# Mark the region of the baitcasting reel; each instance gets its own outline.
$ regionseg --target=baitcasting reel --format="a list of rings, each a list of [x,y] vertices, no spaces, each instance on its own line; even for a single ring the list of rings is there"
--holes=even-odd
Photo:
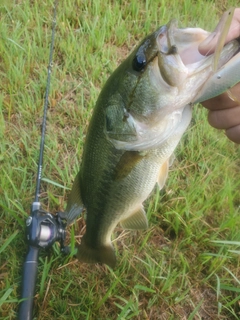
[[[27,240],[30,246],[41,248],[46,248],[50,247],[57,241],[60,243],[61,251],[65,253],[68,253],[67,247],[64,246],[64,242],[66,237],[66,233],[65,229],[67,224],[64,218],[63,219],[60,212],[55,215],[53,215],[48,212],[41,210],[39,202],[32,202],[31,215],[27,218],[26,223]]]

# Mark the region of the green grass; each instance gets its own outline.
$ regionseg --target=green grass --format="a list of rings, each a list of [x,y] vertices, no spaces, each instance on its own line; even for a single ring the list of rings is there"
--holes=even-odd
[[[46,319],[152,319],[238,319],[240,315],[239,301],[240,239],[240,217],[239,180],[240,152],[239,147],[228,141],[222,132],[212,129],[207,122],[206,111],[199,105],[195,110],[192,124],[179,145],[164,191],[155,190],[145,204],[151,227],[145,232],[123,231],[120,227],[116,228],[114,235],[118,264],[116,270],[112,271],[105,266],[92,266],[78,263],[73,256],[62,256],[57,244],[49,251],[41,251],[35,302],[35,314],[37,320]],[[58,6],[56,40],[50,97],[51,106],[48,115],[47,132],[41,193],[41,202],[44,209],[54,213],[64,209],[69,189],[78,170],[87,128],[96,99],[108,76],[144,36],[175,17],[182,27],[200,27],[210,30],[214,28],[222,12],[231,6],[237,5],[236,1],[115,1],[77,1],[64,0]],[[25,240],[25,221],[34,197],[42,114],[51,35],[52,1],[3,1],[0,5],[0,234],[0,320],[15,319],[18,305],[22,265],[27,248]],[[81,217],[74,226],[68,229],[68,242],[74,245],[85,229]]]

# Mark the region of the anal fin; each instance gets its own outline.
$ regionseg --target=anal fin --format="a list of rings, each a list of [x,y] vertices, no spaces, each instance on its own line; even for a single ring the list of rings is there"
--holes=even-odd
[[[164,162],[162,166],[160,168],[159,173],[157,179],[157,181],[160,191],[164,186],[168,176],[169,164],[169,158],[168,160]]]
[[[127,218],[126,219],[121,221],[120,223],[123,229],[135,229],[137,230],[146,229],[148,228],[148,222],[145,211],[144,210],[142,206],[135,211]]]

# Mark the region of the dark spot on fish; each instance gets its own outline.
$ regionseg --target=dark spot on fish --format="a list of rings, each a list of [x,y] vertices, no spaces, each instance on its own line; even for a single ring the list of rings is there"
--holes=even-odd
[[[170,55],[173,54],[177,54],[178,51],[176,45],[172,45],[168,51],[167,55],[168,54]]]

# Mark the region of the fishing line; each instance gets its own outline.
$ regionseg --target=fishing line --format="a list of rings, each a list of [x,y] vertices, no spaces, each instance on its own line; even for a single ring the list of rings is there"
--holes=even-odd
[[[42,174],[43,158],[45,139],[47,115],[47,111],[49,106],[49,96],[51,76],[53,65],[53,59],[54,43],[56,24],[56,19],[58,0],[55,0],[54,5],[54,10],[52,24],[52,33],[49,58],[49,62],[47,74],[47,80],[44,104],[44,110],[42,126],[37,177],[36,182],[36,189],[34,201],[31,206],[31,212],[26,221],[26,233],[28,246],[28,250],[23,267],[21,294],[18,316],[19,320],[33,320],[33,304],[35,292],[38,266],[39,250],[43,248],[50,248],[57,240],[60,244],[61,252],[69,253],[68,248],[64,246],[66,231],[65,233],[66,223],[64,217],[61,212],[57,213],[54,215],[41,209],[41,206],[39,201],[40,193],[40,187]]]
[[[56,0],[55,0],[53,17],[52,24],[52,32],[49,57],[49,62],[47,76],[47,81],[46,88],[44,105],[44,109],[42,125],[40,148],[38,166],[36,185],[35,198],[35,202],[39,202],[40,187],[42,175],[43,155],[44,151],[45,137],[46,129],[47,113],[49,105],[48,97],[49,97],[50,86],[51,76],[53,65],[53,58],[54,44],[56,25],[56,18],[58,1]]]

